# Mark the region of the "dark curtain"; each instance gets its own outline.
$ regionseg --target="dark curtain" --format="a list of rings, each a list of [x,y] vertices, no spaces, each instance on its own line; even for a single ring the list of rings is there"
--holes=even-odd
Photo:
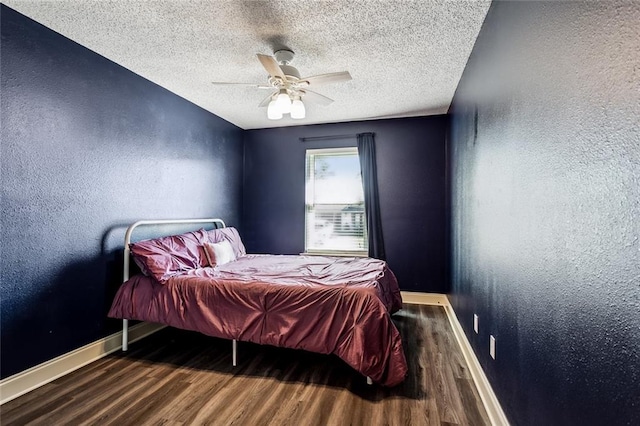
[[[366,220],[368,235],[368,253],[369,257],[386,260],[382,230],[378,189],[374,133],[362,133],[357,136],[358,142],[357,144],[363,184]]]

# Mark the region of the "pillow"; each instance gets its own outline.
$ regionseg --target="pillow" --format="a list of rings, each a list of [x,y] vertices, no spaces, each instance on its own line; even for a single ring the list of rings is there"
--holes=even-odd
[[[218,243],[224,241],[228,241],[233,249],[235,257],[236,258],[246,255],[246,251],[245,247],[242,242],[238,232],[236,228],[232,227],[225,228],[217,229],[207,231],[209,242],[214,243]]]
[[[208,266],[208,262],[202,244],[208,241],[208,232],[203,229],[198,231],[177,235],[141,241],[129,245],[134,259],[144,274],[152,277],[162,283],[172,276],[183,271]]]
[[[205,253],[208,259],[210,267],[214,267],[218,265],[222,265],[230,262],[236,259],[234,251],[229,241],[225,240],[218,243],[214,243],[206,242],[203,244]]]

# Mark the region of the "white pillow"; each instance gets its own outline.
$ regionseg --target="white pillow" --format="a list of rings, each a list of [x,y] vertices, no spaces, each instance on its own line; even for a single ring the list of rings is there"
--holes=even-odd
[[[230,262],[236,260],[236,257],[233,249],[229,241],[225,240],[218,243],[213,243],[205,242],[203,245],[210,267],[214,267],[217,265],[222,265]]]

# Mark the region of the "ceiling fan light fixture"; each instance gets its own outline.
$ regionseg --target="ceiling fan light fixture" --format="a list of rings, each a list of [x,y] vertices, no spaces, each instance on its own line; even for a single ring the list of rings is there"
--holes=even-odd
[[[268,74],[267,84],[228,83],[222,82],[213,82],[219,85],[242,85],[271,90],[271,94],[261,101],[257,106],[262,107],[268,106],[267,116],[269,120],[277,120],[282,119],[284,114],[290,114],[292,119],[306,119],[306,103],[317,103],[325,106],[331,104],[333,100],[315,91],[316,86],[333,83],[345,82],[353,79],[348,71],[335,72],[309,76],[301,78],[298,70],[290,64],[295,55],[293,51],[286,49],[281,49],[274,52],[274,56],[257,53],[257,57],[262,66]],[[304,104],[302,98],[306,99]]]
[[[287,89],[280,89],[280,93],[277,96],[275,102],[277,107],[281,114],[291,113],[291,107],[292,103],[290,98],[286,90]]]
[[[272,100],[271,102],[270,100],[267,110],[267,115],[268,119],[273,120],[278,120],[282,118],[283,114],[277,104],[277,100]]]
[[[299,96],[296,96],[293,101],[291,107],[291,118],[296,119],[304,119],[306,115],[306,112],[304,104],[301,100]]]

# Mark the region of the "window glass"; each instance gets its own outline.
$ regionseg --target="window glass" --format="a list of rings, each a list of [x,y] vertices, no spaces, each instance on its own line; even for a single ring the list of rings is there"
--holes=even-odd
[[[342,148],[338,149],[307,150],[306,159],[306,219],[305,252],[351,252],[359,254],[367,254],[367,240],[364,210],[364,197],[357,148]]]

